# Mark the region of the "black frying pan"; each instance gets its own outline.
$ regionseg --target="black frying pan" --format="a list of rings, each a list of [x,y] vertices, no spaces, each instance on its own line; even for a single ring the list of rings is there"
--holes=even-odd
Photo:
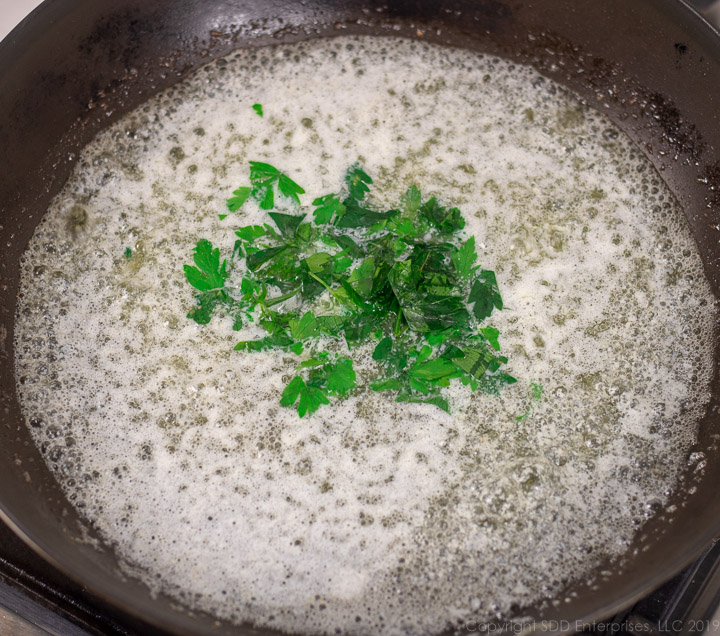
[[[392,35],[426,40],[500,54],[531,65],[569,87],[618,123],[651,158],[685,209],[717,296],[720,279],[720,128],[720,36],[678,0],[499,0],[453,1],[307,0],[295,3],[268,0],[48,0],[0,44],[0,390],[0,517],[42,555],[93,591],[123,609],[179,633],[270,633],[218,623],[210,616],[190,614],[164,598],[152,599],[143,584],[120,576],[111,550],[99,551],[82,541],[85,530],[35,449],[17,406],[13,373],[13,322],[18,281],[18,259],[49,201],[67,178],[77,152],[97,131],[204,62],[236,48],[351,33]],[[642,528],[631,551],[591,588],[574,583],[575,597],[555,608],[519,607],[516,613],[540,619],[574,621],[605,618],[649,592],[695,557],[720,531],[720,387],[716,365],[712,401],[703,420],[698,447],[710,457],[703,476],[686,475],[685,488],[697,491],[683,500],[671,524],[662,512]]]

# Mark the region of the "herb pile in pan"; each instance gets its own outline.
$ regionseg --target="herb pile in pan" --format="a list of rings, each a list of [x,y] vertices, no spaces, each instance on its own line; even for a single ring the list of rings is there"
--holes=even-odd
[[[236,213],[250,197],[268,212],[270,223],[235,228],[237,238],[232,253],[223,257],[207,238],[199,240],[193,254],[194,265],[184,265],[187,281],[199,292],[188,317],[200,324],[207,324],[216,310],[233,317],[233,329],[240,330],[246,321],[259,324],[267,334],[263,338],[238,342],[236,350],[282,349],[298,355],[297,373],[282,392],[281,405],[296,408],[300,416],[313,413],[322,405],[361,389],[386,392],[400,402],[427,402],[449,412],[449,405],[441,390],[456,379],[469,388],[493,393],[516,379],[501,370],[508,359],[500,354],[499,331],[484,323],[494,310],[504,306],[494,273],[478,266],[474,237],[463,237],[465,222],[459,208],[442,206],[434,196],[424,201],[418,187],[410,186],[397,209],[381,210],[366,200],[373,180],[356,164],[346,172],[344,191],[315,198],[309,211],[297,214],[275,211],[278,198],[298,211],[304,189],[278,169],[266,163],[250,162],[250,186],[238,188],[227,202],[228,213]],[[372,356],[377,368],[375,376],[359,380],[353,366],[352,351],[371,340],[375,344]],[[332,352],[346,347],[330,347],[328,339],[346,343],[349,356]],[[243,273],[239,287],[229,284],[232,269]]]

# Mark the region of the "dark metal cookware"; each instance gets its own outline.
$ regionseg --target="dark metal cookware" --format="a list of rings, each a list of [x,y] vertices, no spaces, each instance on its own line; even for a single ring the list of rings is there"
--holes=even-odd
[[[315,0],[48,0],[0,44],[0,446],[0,517],[42,555],[89,588],[121,608],[179,633],[270,633],[219,623],[207,615],[191,614],[162,597],[153,600],[143,584],[120,575],[111,549],[96,550],[83,540],[87,533],[34,447],[17,405],[13,372],[13,323],[18,282],[18,259],[50,199],[66,179],[80,148],[100,129],[200,65],[235,48],[346,34],[380,34],[416,38],[504,55],[532,65],[572,89],[619,124],[651,158],[684,207],[717,295],[720,271],[720,36],[678,0],[453,0],[449,1]],[[677,494],[679,508],[671,523],[663,512],[641,529],[631,551],[591,588],[583,583],[573,585],[574,596],[554,608],[518,608],[518,615],[574,621],[607,617],[642,596],[689,562],[720,530],[720,420],[720,385],[716,368],[712,402],[702,422],[698,448],[710,457],[703,474],[686,476],[684,490],[696,489],[693,495]]]

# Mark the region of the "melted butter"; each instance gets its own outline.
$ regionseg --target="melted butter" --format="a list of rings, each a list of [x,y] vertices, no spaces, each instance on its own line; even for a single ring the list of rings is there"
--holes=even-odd
[[[476,54],[395,39],[340,39],[240,52],[204,68],[111,126],[85,149],[74,173],[38,227],[22,262],[22,289],[16,323],[16,369],[20,399],[34,438],[72,502],[148,585],[222,617],[297,631],[430,634],[469,617],[479,621],[559,593],[568,579],[587,577],[602,560],[624,553],[640,525],[665,502],[683,467],[708,395],[715,303],[680,207],[645,158],[609,121],[530,69]],[[252,354],[231,351],[237,339],[261,335],[253,326],[234,334],[229,317],[200,327],[185,317],[194,296],[181,271],[200,236],[230,251],[233,226],[268,220],[250,201],[239,216],[217,219],[231,190],[247,183],[249,159],[276,164],[307,190],[303,203],[340,188],[345,168],[359,159],[375,180],[375,203],[392,208],[410,184],[462,209],[484,268],[495,269],[507,309],[492,316],[517,384],[494,396],[471,394],[461,385],[448,390],[452,416],[428,405],[393,403],[384,394],[363,393],[304,419],[279,406],[279,394],[295,370],[295,357],[274,351]],[[359,374],[372,374],[371,347],[353,352]],[[530,381],[543,384],[543,398],[527,419],[517,421],[531,403]],[[262,102],[263,119],[251,109]]]

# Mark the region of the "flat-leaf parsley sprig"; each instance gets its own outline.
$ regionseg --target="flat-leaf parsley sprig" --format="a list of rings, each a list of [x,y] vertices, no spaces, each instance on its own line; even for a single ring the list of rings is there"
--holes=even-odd
[[[231,316],[236,331],[247,321],[258,323],[267,333],[263,338],[239,342],[234,349],[249,351],[278,349],[309,357],[299,362],[297,372],[282,392],[281,405],[296,408],[300,416],[311,414],[323,405],[362,389],[392,393],[397,401],[429,403],[449,412],[450,408],[442,390],[456,379],[470,389],[494,393],[517,380],[502,370],[508,359],[500,354],[499,331],[484,321],[504,306],[494,272],[479,266],[474,237],[463,236],[465,222],[459,208],[443,206],[434,196],[424,201],[418,187],[410,186],[397,209],[378,209],[366,200],[373,180],[357,163],[346,171],[344,191],[314,198],[311,210],[301,210],[299,197],[305,190],[284,173],[268,163],[250,162],[250,186],[238,188],[227,202],[228,213],[236,213],[250,197],[268,212],[270,223],[235,227],[236,242],[232,253],[225,260],[207,239],[199,239],[193,254],[194,265],[185,265],[186,280],[199,292],[187,317],[206,325],[218,307]],[[320,349],[321,338],[344,340],[351,352],[363,343],[375,342],[372,357],[377,367],[376,376],[359,383],[351,358]],[[241,266],[243,274],[239,290],[226,287],[230,269]],[[278,195],[298,214],[276,211]]]

